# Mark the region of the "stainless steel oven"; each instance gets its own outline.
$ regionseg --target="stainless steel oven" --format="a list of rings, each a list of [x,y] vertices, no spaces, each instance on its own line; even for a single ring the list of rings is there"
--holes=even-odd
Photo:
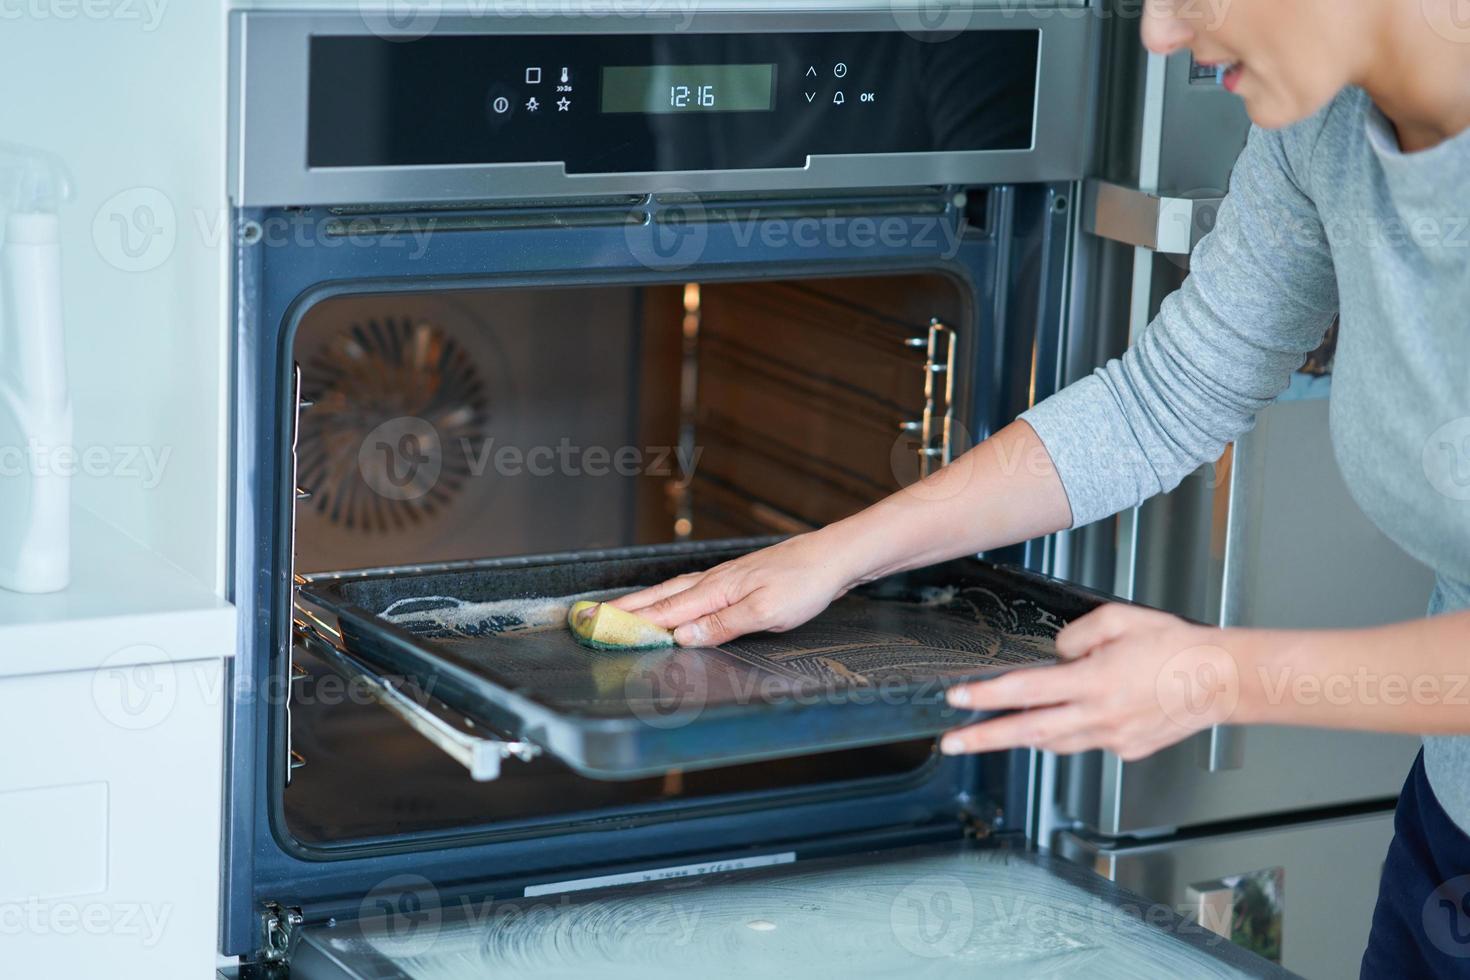
[[[400,21],[375,14],[241,12],[232,20],[232,191],[235,287],[233,596],[242,624],[231,711],[222,952],[257,969],[323,976],[436,976],[508,966],[488,950],[549,943],[520,967],[558,958],[556,935],[620,937],[602,914],[657,918],[672,894],[707,918],[676,959],[714,951],[761,936],[813,938],[846,914],[863,963],[815,941],[791,962],[869,968],[942,956],[954,964],[1087,962],[1107,976],[1154,964],[1227,976],[1270,966],[1027,847],[1038,832],[1038,760],[1027,752],[952,760],[935,752],[934,734],[961,720],[942,705],[944,679],[1045,657],[1050,632],[1099,596],[1037,575],[1054,557],[1044,541],[879,586],[852,601],[883,608],[887,631],[875,640],[864,605],[836,612],[842,643],[689,658],[580,661],[557,673],[517,636],[546,598],[647,583],[848,514],[941,464],[1053,389],[1065,372],[1074,260],[1106,22],[1083,4],[958,4],[937,21],[908,4],[748,5],[680,11],[653,2],[609,13],[578,5],[546,17],[481,11]],[[1000,929],[983,884],[1002,880],[1035,915]],[[847,912],[816,900],[761,906],[781,894],[866,896]],[[737,699],[732,683],[771,680],[780,695]],[[699,670],[699,710],[668,696]],[[1067,923],[1087,909],[1103,909],[1101,926],[1079,934]],[[562,965],[625,962],[591,947]],[[855,696],[897,677],[894,699]],[[965,929],[930,928],[960,906]],[[474,913],[491,906],[517,913],[488,923]]]

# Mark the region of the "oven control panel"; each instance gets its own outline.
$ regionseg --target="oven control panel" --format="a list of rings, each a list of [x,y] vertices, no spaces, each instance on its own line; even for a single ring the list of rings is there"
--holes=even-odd
[[[313,35],[309,40],[306,162],[310,168],[336,168],[559,163],[571,174],[802,168],[810,156],[1030,149],[1035,138],[1040,30],[1002,29],[939,35],[899,32],[611,35],[432,35],[408,42],[367,35]]]

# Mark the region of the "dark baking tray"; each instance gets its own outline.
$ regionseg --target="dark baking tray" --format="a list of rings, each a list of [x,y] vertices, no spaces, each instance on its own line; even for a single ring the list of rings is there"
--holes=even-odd
[[[337,617],[345,649],[496,731],[533,741],[581,773],[598,778],[636,778],[680,768],[702,768],[931,736],[982,716],[948,707],[943,692],[957,682],[1054,661],[1054,632],[1108,597],[1017,568],[966,558],[890,577],[856,589],[811,622],[793,631],[750,635],[720,647],[610,653],[578,646],[562,624],[525,629],[529,609],[506,609],[507,601],[618,591],[651,584],[738,556],[768,540],[634,548],[313,575],[302,586],[302,598]]]

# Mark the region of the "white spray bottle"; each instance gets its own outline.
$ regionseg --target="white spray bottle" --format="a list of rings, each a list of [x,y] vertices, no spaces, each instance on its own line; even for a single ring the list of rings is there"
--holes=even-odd
[[[70,577],[70,463],[65,454],[74,454],[72,408],[67,388],[62,329],[58,205],[71,194],[65,170],[52,155],[24,147],[0,144],[0,214],[4,214],[3,239],[0,243],[0,587],[30,594],[65,589]]]

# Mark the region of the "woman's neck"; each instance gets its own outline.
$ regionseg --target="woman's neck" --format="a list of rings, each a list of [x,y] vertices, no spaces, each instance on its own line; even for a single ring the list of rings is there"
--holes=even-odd
[[[1470,26],[1456,18],[1456,8],[1463,0],[1393,0],[1380,4],[1381,18],[1377,28],[1381,42],[1374,46],[1374,57],[1355,80],[1370,96],[1395,129],[1402,149],[1407,153],[1427,149],[1470,128]]]

